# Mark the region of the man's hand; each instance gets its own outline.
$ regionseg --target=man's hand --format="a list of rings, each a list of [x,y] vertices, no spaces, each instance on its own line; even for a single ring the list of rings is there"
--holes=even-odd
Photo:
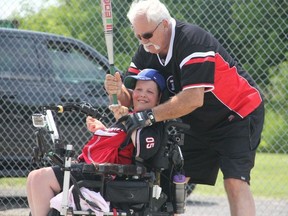
[[[144,127],[149,126],[156,122],[154,115],[151,109],[131,114],[128,115],[125,120],[125,126],[127,130],[127,133],[133,132],[135,130],[139,128],[143,128]]]
[[[106,90],[109,95],[117,95],[119,97],[121,95],[122,87],[122,83],[121,76],[119,72],[116,72],[114,76],[110,74],[107,74],[105,80],[104,85]]]

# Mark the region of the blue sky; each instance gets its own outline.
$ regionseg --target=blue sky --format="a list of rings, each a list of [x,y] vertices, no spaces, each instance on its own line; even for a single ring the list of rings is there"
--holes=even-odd
[[[14,12],[20,12],[21,15],[21,5],[23,4],[27,4],[32,7],[34,11],[37,11],[43,7],[46,7],[50,5],[55,5],[59,1],[55,0],[0,0],[0,19],[7,19],[7,17],[11,15]]]

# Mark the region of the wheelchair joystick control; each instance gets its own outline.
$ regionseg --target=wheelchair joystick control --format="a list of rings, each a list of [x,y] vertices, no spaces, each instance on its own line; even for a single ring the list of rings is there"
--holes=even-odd
[[[185,212],[186,199],[185,184],[185,176],[181,174],[177,174],[173,176],[174,189],[175,187],[174,194],[174,213],[179,214],[181,214]]]

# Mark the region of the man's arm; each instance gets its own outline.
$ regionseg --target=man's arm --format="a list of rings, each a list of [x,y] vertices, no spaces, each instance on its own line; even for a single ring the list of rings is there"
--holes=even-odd
[[[130,114],[122,118],[126,117],[124,121],[125,121],[125,126],[127,130],[127,133],[132,133],[136,128],[141,128],[152,125],[156,122],[173,119],[181,117],[188,114],[192,112],[199,107],[203,106],[204,100],[204,88],[193,88],[182,91],[163,104],[157,106],[152,109],[148,109],[140,112]]]
[[[190,113],[199,107],[203,106],[204,100],[204,88],[190,88],[192,89],[187,89],[180,92],[171,98],[171,99],[164,103],[157,106],[152,109],[156,122],[172,119],[178,118],[182,116],[186,115]]]

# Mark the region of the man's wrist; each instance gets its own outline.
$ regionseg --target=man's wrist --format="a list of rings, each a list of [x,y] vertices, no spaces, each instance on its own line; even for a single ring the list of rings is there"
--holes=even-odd
[[[150,109],[146,111],[146,114],[150,122],[149,125],[151,125],[155,123],[156,121],[154,114],[152,109]]]

